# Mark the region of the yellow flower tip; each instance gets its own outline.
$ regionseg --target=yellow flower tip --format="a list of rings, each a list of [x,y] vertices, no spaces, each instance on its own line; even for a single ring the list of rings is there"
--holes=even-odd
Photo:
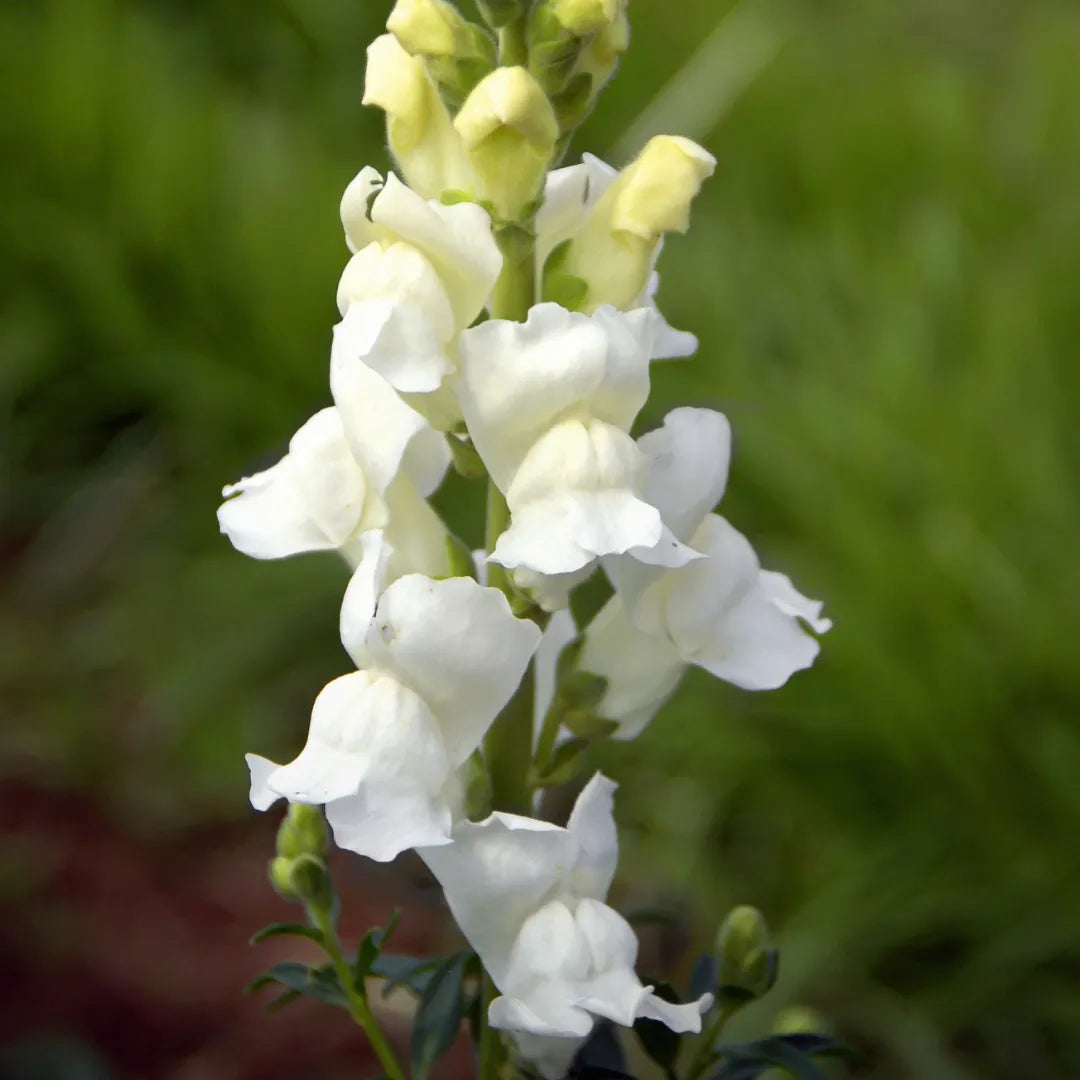
[[[387,30],[397,38],[403,48],[410,54],[425,56],[456,56],[463,33],[467,33],[467,24],[455,8],[444,0],[398,0],[387,21]]]
[[[656,136],[648,142],[638,157],[625,171],[612,218],[612,230],[630,233],[645,238],[655,238],[666,232],[686,232],[689,226],[690,204],[699,191],[702,183],[714,172],[716,161],[712,155],[690,139],[676,136]]]
[[[558,122],[550,102],[537,81],[522,67],[500,67],[491,72],[472,91],[454,121],[454,125],[469,150],[474,149],[501,129],[507,129],[514,132],[534,147],[548,153],[559,137]]]
[[[394,35],[388,33],[377,38],[368,46],[364,91],[361,104],[379,107],[391,115],[405,117],[417,112],[422,106],[428,79],[422,60],[409,54]]]

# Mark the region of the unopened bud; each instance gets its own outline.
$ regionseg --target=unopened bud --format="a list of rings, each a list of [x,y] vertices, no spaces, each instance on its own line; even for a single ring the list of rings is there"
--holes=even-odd
[[[622,53],[628,48],[630,39],[630,29],[625,0],[620,0],[617,11],[612,21],[586,42],[578,58],[574,69],[575,73],[586,73],[592,78],[594,94],[598,92],[612,75]]]
[[[304,855],[324,856],[328,845],[328,834],[322,810],[318,807],[299,803],[291,803],[277,833],[276,849],[278,856],[294,859]]]
[[[517,220],[537,197],[559,133],[557,121],[549,100],[534,78],[522,67],[496,68],[473,89],[454,121],[454,127],[462,138],[476,178],[476,196],[490,202],[497,214],[507,221]]]
[[[546,0],[546,5],[567,32],[576,36],[583,36],[595,33],[611,25],[616,19],[619,13],[619,0]]]
[[[730,912],[718,931],[716,945],[719,990],[721,994],[744,995],[749,998],[762,997],[774,984],[777,976],[778,958],[777,950],[771,946],[767,925],[761,912],[752,906],[743,905],[735,908]]]
[[[300,902],[310,907],[329,911],[333,905],[333,891],[326,863],[321,857],[309,854],[293,858],[282,855],[276,857],[269,863],[269,879],[276,891],[285,899]]]
[[[470,25],[452,5],[444,0],[398,0],[386,23],[387,30],[394,35],[406,51],[415,56],[458,56],[469,45]]]
[[[664,232],[685,232],[689,224],[689,208],[702,183],[715,170],[715,158],[691,140],[672,136],[658,136],[649,141],[636,160],[622,170],[597,202],[577,235],[549,261],[544,273],[581,279],[587,286],[587,296],[580,309],[591,312],[603,303],[623,309],[636,305],[646,287],[655,258],[658,241]]]
[[[425,198],[439,198],[445,189],[469,190],[472,185],[472,173],[460,137],[454,129],[447,108],[421,59],[406,52],[392,34],[384,34],[369,45],[363,104],[377,106],[385,111],[389,147],[407,184]]]

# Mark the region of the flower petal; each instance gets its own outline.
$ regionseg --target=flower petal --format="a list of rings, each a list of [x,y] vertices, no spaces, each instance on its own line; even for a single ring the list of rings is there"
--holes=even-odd
[[[683,407],[668,412],[662,427],[641,437],[637,443],[648,461],[648,472],[643,496],[659,510],[664,521],[681,540],[687,541],[723,496],[727,480],[731,449],[730,425],[723,414],[710,409]]]
[[[604,677],[608,685],[597,710],[606,718],[619,722],[620,726],[613,738],[632,739],[638,735],[675,690],[687,666],[665,633],[651,634],[643,632],[633,625],[618,595],[610,600],[593,619],[585,633],[585,642],[579,662],[582,669]]]
[[[807,622],[816,633],[823,634],[832,628],[832,620],[821,616],[823,602],[810,600],[796,589],[788,576],[778,572],[762,570],[759,577],[760,582],[774,605],[786,615],[800,618]]]
[[[551,303],[533,306],[524,324],[495,318],[464,332],[460,339],[458,396],[470,435],[493,480],[504,494],[533,443],[572,406],[587,399],[603,382],[608,349],[607,336],[601,324]]]
[[[515,815],[495,813],[480,823],[464,822],[454,828],[451,846],[423,849],[419,853],[442,886],[455,921],[478,954],[498,987],[504,987],[512,946],[526,919],[537,910],[557,887],[566,866],[574,860],[576,843],[566,830],[548,823]]]
[[[390,861],[403,851],[418,847],[450,843],[451,809],[439,792],[433,792],[424,784],[400,777],[388,780],[373,780],[363,784],[357,794],[327,803],[326,815],[338,847],[361,854],[380,862]]]
[[[548,172],[546,177],[543,202],[536,216],[538,270],[542,270],[547,258],[555,248],[573,236],[591,208],[617,175],[617,171],[592,154],[584,154],[581,163]]]
[[[360,535],[358,540],[359,556],[356,567],[345,590],[340,612],[339,627],[342,644],[358,668],[367,666],[369,659],[366,652],[366,636],[373,620],[378,599],[389,581],[389,567],[393,552],[382,530],[373,530]]]
[[[369,216],[369,209],[372,196],[382,188],[383,182],[381,174],[372,166],[365,166],[347,186],[342,197],[340,207],[340,215],[349,250],[355,253],[379,237],[379,230],[372,226]]]
[[[249,799],[253,808],[260,811],[265,811],[282,796],[270,789],[268,782],[270,775],[280,767],[277,763],[255,754],[246,754],[245,759],[250,772],[250,786]]]
[[[517,687],[542,634],[534,623],[514,617],[504,595],[496,589],[484,588],[468,577],[436,581],[410,574],[393,583],[382,596],[365,646],[372,663],[420,693],[438,719],[452,764],[460,765],[479,744],[491,723]]]

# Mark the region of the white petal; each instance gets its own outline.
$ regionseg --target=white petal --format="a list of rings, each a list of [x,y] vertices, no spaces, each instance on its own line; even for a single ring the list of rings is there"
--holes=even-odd
[[[759,577],[760,582],[775,606],[786,615],[804,619],[818,635],[831,629],[832,623],[830,619],[821,616],[823,602],[810,600],[796,589],[788,576],[778,572],[762,570]]]
[[[386,232],[417,248],[435,268],[450,300],[457,327],[468,327],[482,310],[501,269],[502,258],[492,233],[490,217],[484,209],[472,202],[446,206],[435,200],[426,201],[398,180],[393,174],[389,174],[385,185],[371,206],[371,220]]]
[[[655,312],[657,324],[652,347],[652,359],[657,360],[681,358],[691,356],[697,351],[698,341],[694,334],[673,328],[659,310],[655,300],[660,284],[660,277],[654,270],[649,276],[645,290],[630,307],[635,308],[639,306],[649,307]],[[654,263],[659,257],[662,246],[662,239],[655,252]]]
[[[667,1001],[650,992],[639,1003],[637,1010],[637,1017],[661,1021],[676,1033],[699,1033],[702,1027],[701,1018],[713,1006],[713,995],[706,993],[696,1001],[678,1005]]]
[[[644,633],[631,622],[619,596],[610,599],[588,626],[580,661],[581,668],[608,679],[608,686],[597,710],[607,719],[618,721],[620,726],[614,737],[620,739],[631,739],[638,735],[675,690],[687,666],[665,633],[653,634]]]
[[[269,787],[293,801],[324,803],[357,794],[365,781],[381,784],[401,779],[425,786],[434,793],[442,788],[451,772],[438,728],[427,706],[414,692],[389,677],[361,671],[335,679],[324,688],[314,703],[307,745],[293,762],[280,768],[268,778]]]
[[[687,541],[720,500],[726,487],[731,451],[730,425],[724,415],[714,410],[685,407],[669,411],[662,427],[641,437],[637,444],[648,460],[648,473],[643,497],[659,510],[665,523],[682,540]]]
[[[554,696],[557,660],[563,648],[578,635],[572,614],[565,609],[554,613],[543,632],[543,636],[534,657],[534,714],[537,726],[541,724]],[[539,733],[538,727],[534,737]]]
[[[629,312],[621,312],[608,305],[602,305],[591,316],[594,322],[602,327],[607,337],[608,347],[603,381],[589,401],[591,414],[627,431],[649,395],[649,362],[658,325],[657,317],[650,309],[642,308]]]
[[[268,780],[271,774],[279,768],[278,764],[258,755],[248,753],[245,758],[250,774],[250,786],[249,799],[254,809],[261,811],[265,811],[281,797],[268,786]]]
[[[363,524],[378,525],[379,520],[364,521],[368,508],[365,476],[350,452],[337,410],[329,407],[315,414],[292,436],[289,453],[273,467],[224,489],[223,495],[234,496],[218,509],[219,526],[238,550],[257,558],[279,558],[306,551],[331,550],[340,546]]]
[[[340,612],[339,628],[342,644],[358,667],[367,666],[369,659],[365,650],[366,636],[373,620],[378,599],[390,580],[389,571],[393,552],[382,530],[374,530],[361,534],[358,540],[359,558],[345,591]]]
[[[613,814],[613,797],[618,785],[598,772],[590,780],[578,797],[567,824],[567,829],[577,842],[578,852],[572,876],[573,885],[576,895],[602,901],[606,896],[615,872],[618,856],[618,840]]]
[[[557,613],[568,608],[570,593],[593,573],[594,568],[591,564],[577,571],[571,573],[550,575],[541,574],[527,568],[523,568],[513,571],[512,578],[515,586],[529,593],[533,601],[545,612]]]
[[[455,921],[478,954],[498,987],[505,986],[511,948],[526,919],[539,908],[557,887],[566,867],[573,862],[577,846],[566,829],[529,818],[497,813],[478,824],[464,822],[454,828],[452,845],[421,850],[420,854],[442,886]]]
[[[667,618],[670,635],[684,658],[703,667],[716,676],[748,690],[774,689],[782,685],[795,671],[810,667],[819,650],[817,642],[800,627],[797,617],[783,613],[762,582],[757,560],[747,540],[718,515],[708,516],[693,541],[708,557],[672,573],[667,602]]]
[[[403,851],[416,847],[450,843],[451,812],[446,800],[423,784],[404,778],[374,780],[364,783],[356,795],[327,803],[326,814],[338,847],[364,855],[377,861],[390,861]]]
[[[507,994],[523,996],[536,983],[543,980],[577,981],[587,978],[590,968],[590,942],[565,902],[556,898],[530,914],[523,924],[514,942],[505,979]]]
[[[365,166],[346,188],[340,204],[340,214],[350,252],[357,252],[378,237],[378,230],[374,229],[368,216],[371,196],[382,187],[383,182],[381,174],[371,166]]]
[[[554,248],[572,237],[588,212],[617,175],[617,171],[591,154],[585,154],[581,164],[566,167],[549,172],[546,178],[543,202],[536,217],[538,269],[542,270],[548,256]]]
[[[608,338],[601,324],[551,303],[533,306],[525,323],[494,319],[465,331],[460,337],[458,398],[472,438],[493,480],[504,494],[531,445],[573,405],[585,401],[602,385],[607,361]]]
[[[495,1029],[544,1038],[574,1039],[579,1041],[589,1034],[593,1026],[593,1019],[586,1010],[571,1004],[572,991],[569,985],[561,982],[554,986],[547,984],[534,989],[527,1001],[509,995],[496,998],[489,1007],[489,1023]]]
[[[448,531],[442,520],[428,502],[422,498],[408,476],[399,476],[389,487],[386,497],[390,517],[385,534],[394,553],[388,581],[408,573],[419,573],[432,577],[449,577]]]
[[[342,273],[337,292],[337,301],[340,313],[344,316],[352,304],[375,300],[390,301],[411,313],[411,318],[423,322],[425,330],[440,344],[451,340],[456,330],[453,312],[445,290],[435,269],[419,250],[406,243],[397,242],[385,247],[379,243],[369,244],[352,257]],[[422,337],[418,342],[427,345]],[[396,383],[400,389],[409,389]]]
[[[517,688],[542,634],[534,623],[514,617],[504,595],[496,589],[484,588],[468,577],[434,581],[418,575],[407,575],[390,586],[382,596],[365,646],[373,663],[419,692],[437,718],[452,762],[458,766],[475,750],[495,717]]]
[[[352,453],[375,490],[382,496],[401,469],[427,481],[448,465],[449,451],[443,437],[433,430],[422,415],[403,401],[399,394],[384,378],[358,358],[351,346],[343,323],[336,327],[331,360],[331,389],[342,416]]]
[[[610,424],[569,420],[557,425],[540,438],[526,456],[507,493],[512,525],[498,540],[492,559],[507,567],[526,567],[542,574],[570,573],[582,569],[599,556],[624,553],[634,547],[654,547],[663,535],[659,512],[635,495],[642,462],[639,451],[627,435]]]

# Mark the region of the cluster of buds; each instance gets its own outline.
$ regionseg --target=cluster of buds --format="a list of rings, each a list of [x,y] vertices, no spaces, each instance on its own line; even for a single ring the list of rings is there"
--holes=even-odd
[[[338,846],[381,861],[415,848],[441,883],[451,910],[499,991],[487,1015],[545,1075],[558,1077],[599,1016],[629,1026],[642,1017],[696,1032],[713,997],[674,1005],[634,975],[637,943],[629,924],[605,902],[617,858],[612,782],[597,774],[587,783],[565,828],[530,817],[535,789],[571,780],[597,738],[633,738],[647,725],[692,663],[746,690],[773,689],[813,662],[828,622],[783,574],[762,569],[747,539],[714,510],[726,486],[730,447],[728,420],[708,408],[676,408],[660,428],[634,440],[629,431],[649,395],[651,361],[694,353],[697,339],[668,325],[656,306],[656,264],[664,233],[686,231],[692,201],[716,164],[709,153],[684,137],[656,137],[621,172],[588,155],[581,164],[553,167],[628,42],[625,0],[483,0],[484,26],[468,22],[447,0],[398,0],[384,34],[369,47],[365,102],[381,107],[399,176],[364,167],[344,192],[340,211],[350,257],[339,282],[328,377],[331,402],[299,428],[280,462],[225,489],[219,524],[237,549],[259,559],[335,550],[353,570],[340,609],[340,641],[355,666],[317,694],[305,748],[284,766],[250,754],[251,802],[260,810],[283,798],[291,804],[270,875],[283,896],[316,902],[325,877],[322,807]],[[452,464],[466,477],[488,483],[487,547],[472,558],[428,502]],[[570,615],[570,594],[594,575],[607,576],[610,600],[581,625]],[[768,951],[739,960],[739,979],[767,980]]]

